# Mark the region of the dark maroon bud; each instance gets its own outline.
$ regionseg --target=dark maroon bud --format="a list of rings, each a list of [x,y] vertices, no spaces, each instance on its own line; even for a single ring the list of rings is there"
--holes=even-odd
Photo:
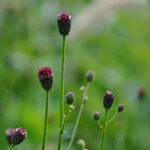
[[[121,103],[122,104],[119,104],[117,108],[118,112],[122,112],[124,110],[125,106],[125,105]]]
[[[37,75],[41,84],[42,87],[47,91],[47,90],[51,90],[53,85],[54,77],[53,71],[49,68],[47,67],[41,67],[43,68],[39,69],[38,75]]]
[[[27,132],[26,131],[24,128],[21,127],[16,129],[11,137],[11,140],[12,144],[17,145],[21,143],[27,136]]]
[[[96,121],[100,119],[100,115],[99,112],[95,111],[92,116],[93,116],[94,120],[96,120]]]
[[[95,79],[95,75],[94,71],[90,70],[86,72],[85,77],[88,83],[89,82],[90,82],[94,80]]]
[[[65,36],[69,34],[71,26],[71,15],[70,17],[69,13],[65,12],[61,13],[57,16],[57,18],[58,28],[61,35],[65,35]]]
[[[75,100],[75,94],[72,92],[68,92],[65,97],[66,98],[66,102],[69,104],[72,104]]]
[[[105,109],[110,109],[112,106],[114,101],[114,97],[115,97],[113,93],[111,91],[107,91],[104,95],[103,100],[103,105]]]

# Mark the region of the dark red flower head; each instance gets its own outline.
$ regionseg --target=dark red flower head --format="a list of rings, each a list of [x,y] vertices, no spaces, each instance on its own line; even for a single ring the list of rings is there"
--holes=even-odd
[[[11,137],[11,141],[14,145],[18,145],[19,144],[27,137],[27,133],[25,129],[21,127],[16,129]]]
[[[61,35],[68,35],[70,31],[71,25],[71,16],[68,14],[70,13],[64,12],[62,13],[61,13],[57,16],[57,20],[59,31]]]
[[[103,101],[103,105],[105,109],[110,109],[112,107],[114,100],[115,95],[112,93],[114,92],[108,91],[104,94]]]
[[[41,84],[42,87],[46,90],[51,90],[53,85],[53,82],[54,78],[53,80],[54,76],[53,71],[51,69],[47,67],[41,67],[43,68],[39,69],[38,75],[37,75]]]

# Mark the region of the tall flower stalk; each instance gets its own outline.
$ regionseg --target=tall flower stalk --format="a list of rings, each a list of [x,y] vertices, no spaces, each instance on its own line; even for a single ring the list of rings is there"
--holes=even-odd
[[[59,32],[63,37],[63,44],[62,59],[61,74],[61,93],[60,108],[60,128],[61,128],[63,123],[64,107],[64,84],[65,68],[65,58],[66,42],[66,36],[69,35],[70,30],[71,26],[71,16],[68,14],[70,13],[64,12],[62,13],[61,13],[57,16],[57,20]]]
[[[63,44],[62,59],[62,65],[61,69],[62,67],[61,74],[61,93],[60,108],[60,128],[62,125],[63,121],[63,117],[62,117],[64,113],[64,81],[65,67],[65,56],[66,42],[66,37],[67,36],[63,35]]]
[[[47,90],[46,93],[46,99],[45,112],[45,117],[44,130],[43,138],[42,149],[43,150],[45,149],[46,133],[47,127],[48,113],[48,100],[49,94],[49,90]]]
[[[78,115],[75,125],[73,131],[69,145],[67,149],[68,150],[70,150],[72,146],[75,136],[77,129],[80,119],[82,112],[86,102],[88,99],[87,94],[90,84],[90,82],[94,80],[95,76],[95,73],[91,70],[90,70],[87,72],[86,73],[85,77],[88,83],[87,82],[87,87],[85,88],[84,86],[79,89],[81,90],[83,94],[82,95],[82,101],[80,109]]]
[[[114,101],[114,97],[115,97],[113,93],[111,91],[107,91],[104,95],[103,100],[103,105],[105,109],[105,116],[103,128],[101,142],[100,150],[103,150],[104,148],[104,142],[106,130],[107,125],[107,121],[108,111],[112,106]]]
[[[45,148],[46,136],[47,127],[48,113],[48,107],[49,95],[49,91],[52,90],[53,83],[54,79],[54,75],[52,70],[50,68],[46,67],[41,67],[43,68],[39,69],[38,76],[39,80],[41,84],[41,85],[46,92],[46,99],[45,112],[45,116],[44,131],[43,135],[42,150],[46,149]]]

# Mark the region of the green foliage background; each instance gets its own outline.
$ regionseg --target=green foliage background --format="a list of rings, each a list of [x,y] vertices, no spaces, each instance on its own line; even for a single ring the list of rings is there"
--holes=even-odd
[[[85,76],[85,72],[89,70],[94,70],[96,75],[95,81],[92,82],[88,93],[89,99],[84,109],[79,125],[72,150],[80,149],[76,144],[79,139],[85,139],[87,150],[97,150],[100,146],[101,133],[97,124],[93,119],[91,114],[95,111],[99,111],[101,115],[101,122],[103,122],[104,116],[104,110],[102,104],[102,99],[104,94],[107,90],[111,90],[115,95],[115,101],[113,107],[109,112],[109,119],[116,113],[116,108],[119,103],[125,103],[125,111],[122,113],[108,126],[105,143],[105,150],[150,150],[150,141],[150,122],[149,118],[150,110],[150,93],[149,95],[150,82],[150,7],[148,3],[146,5],[130,6],[115,10],[115,17],[114,21],[109,20],[102,22],[97,22],[87,29],[81,36],[76,39],[67,37],[66,66],[65,85],[65,93],[72,91],[76,93],[75,109],[70,116],[66,128],[67,134],[64,135],[63,150],[66,150],[81,103],[81,93],[79,89],[82,85],[86,85]],[[45,105],[45,92],[41,87],[37,77],[37,73],[40,68],[46,66],[51,68],[54,72],[54,90],[50,92],[49,114],[48,125],[47,143],[46,148],[52,150],[57,148],[58,137],[59,115],[60,87],[62,38],[58,32],[56,18],[58,14],[63,11],[69,12],[73,18],[87,5],[91,3],[91,0],[87,0],[81,1],[77,0],[49,1],[48,0],[26,1],[16,0],[12,1],[6,0],[0,2],[0,149],[3,150],[8,148],[7,142],[5,136],[5,129],[10,128],[24,127],[28,131],[28,136],[26,140],[15,148],[17,150],[36,150],[41,149],[41,145],[43,134],[44,111]],[[146,96],[142,101],[138,97],[138,90],[143,87],[146,89]]]

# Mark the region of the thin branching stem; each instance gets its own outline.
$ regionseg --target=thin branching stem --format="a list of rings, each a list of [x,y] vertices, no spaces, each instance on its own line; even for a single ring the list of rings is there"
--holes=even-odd
[[[79,122],[81,116],[85,103],[83,102],[84,100],[84,96],[86,96],[90,85],[90,82],[88,82],[85,93],[84,93],[81,106],[79,111],[78,115],[74,128],[71,138],[69,145],[67,150],[70,150],[72,146],[76,132]]]
[[[12,144],[9,148],[8,150],[12,150],[12,149],[14,146],[14,144]]]
[[[68,106],[68,111],[66,116],[65,117],[63,124],[60,130],[59,136],[58,149],[59,150],[61,150],[62,141],[63,137],[64,129],[68,118],[71,111]]]
[[[97,120],[99,126],[101,130],[102,131],[103,131],[103,127],[100,122],[100,120]]]
[[[116,117],[119,113],[118,112],[105,124],[108,125],[115,117],[116,119]]]

